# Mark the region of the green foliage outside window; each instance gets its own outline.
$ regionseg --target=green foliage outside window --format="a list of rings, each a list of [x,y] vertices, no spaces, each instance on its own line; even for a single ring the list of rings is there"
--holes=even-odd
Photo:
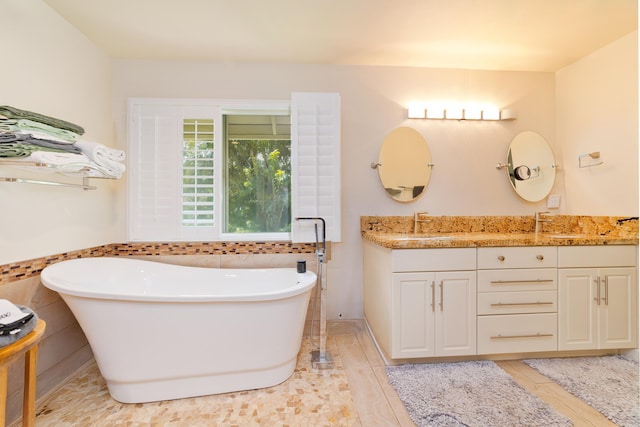
[[[227,150],[227,233],[289,232],[291,220],[290,215],[291,162],[290,141],[286,140],[236,140],[229,142]]]

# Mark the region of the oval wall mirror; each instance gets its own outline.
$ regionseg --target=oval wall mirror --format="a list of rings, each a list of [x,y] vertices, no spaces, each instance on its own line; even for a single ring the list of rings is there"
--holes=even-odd
[[[529,131],[520,132],[512,141],[507,152],[507,164],[509,179],[513,188],[520,197],[531,202],[536,202],[545,198],[551,190],[555,181],[556,169],[554,156],[550,146],[542,136],[535,132]]]
[[[381,147],[377,166],[380,180],[387,194],[396,201],[407,202],[414,200],[423,193],[429,181],[432,165],[430,152],[426,142],[419,132],[409,127],[399,127],[390,132],[385,138]]]

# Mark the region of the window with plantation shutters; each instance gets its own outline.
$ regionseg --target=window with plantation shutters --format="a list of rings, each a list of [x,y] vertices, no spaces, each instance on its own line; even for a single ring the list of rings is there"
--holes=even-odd
[[[214,119],[183,119],[182,162],[182,226],[214,226]]]
[[[327,239],[340,242],[340,121],[339,98],[337,94],[294,94],[291,101],[259,101],[164,99],[129,99],[128,141],[129,164],[128,185],[128,236],[130,241],[288,240],[313,241],[313,236],[293,224],[294,216],[323,216],[327,221]]]
[[[322,217],[326,222],[326,239],[335,242],[341,242],[341,185],[340,156],[341,147],[340,128],[340,96],[335,93],[293,93],[292,98],[292,157],[293,178],[292,193],[292,209],[294,217]],[[299,242],[311,242],[315,240],[315,231],[312,223],[306,222],[293,222],[292,227],[292,240]]]

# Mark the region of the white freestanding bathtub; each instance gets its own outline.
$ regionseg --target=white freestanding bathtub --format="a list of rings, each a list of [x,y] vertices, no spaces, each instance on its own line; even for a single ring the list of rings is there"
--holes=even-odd
[[[111,396],[120,402],[135,403],[174,399],[273,386],[287,380],[294,371],[301,343],[308,302],[317,277],[313,272],[297,273],[295,269],[216,269],[179,266],[127,258],[98,257],[63,261],[47,267],[42,271],[41,280],[46,287],[58,292],[72,311],[86,335]]]

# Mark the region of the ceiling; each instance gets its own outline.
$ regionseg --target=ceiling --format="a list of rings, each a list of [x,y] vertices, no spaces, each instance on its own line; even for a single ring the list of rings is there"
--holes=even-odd
[[[428,67],[529,71],[555,71],[637,29],[638,0],[228,0],[43,0],[113,58],[242,62],[265,62]]]

